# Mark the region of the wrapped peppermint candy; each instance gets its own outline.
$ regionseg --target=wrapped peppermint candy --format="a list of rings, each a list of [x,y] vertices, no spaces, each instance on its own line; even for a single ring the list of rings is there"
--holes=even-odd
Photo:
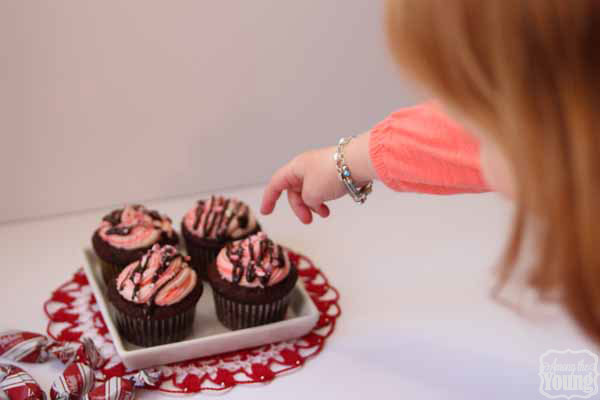
[[[154,386],[158,383],[162,373],[159,369],[149,368],[123,377],[113,377],[108,380],[88,393],[82,400],[132,400],[134,397],[135,387],[143,387]]]
[[[76,362],[69,365],[57,380],[55,380],[51,388],[50,396],[52,400],[129,400],[134,398],[135,387],[140,387],[155,386],[158,382],[161,376],[160,370],[151,368],[138,371],[124,377],[113,377],[95,388],[95,378],[93,370],[83,363]]]
[[[135,373],[129,375],[123,376],[132,382],[135,387],[149,387],[157,385],[161,377],[162,373],[159,369],[153,368],[149,368],[140,370]]]
[[[81,399],[84,400],[134,400],[134,386],[131,380],[120,377],[112,377],[101,385],[92,390]]]
[[[13,330],[0,332],[0,357],[6,358],[15,361],[33,363],[41,363],[45,362],[50,358],[56,358],[66,364],[70,363],[74,361],[86,363],[93,368],[98,368],[102,365],[104,361],[91,339],[85,338],[80,342],[62,342],[52,340],[43,335],[24,331]]]
[[[9,364],[0,364],[0,400],[46,400],[46,396],[35,380],[26,372],[20,368]]]
[[[67,367],[59,377],[59,378],[54,381],[51,387],[50,396],[52,400],[76,400],[86,395],[94,388],[95,382],[95,378],[93,370],[85,364],[79,362],[75,362],[67,366]]]

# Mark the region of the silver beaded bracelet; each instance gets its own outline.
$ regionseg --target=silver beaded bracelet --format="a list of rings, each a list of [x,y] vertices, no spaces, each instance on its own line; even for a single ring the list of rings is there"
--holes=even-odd
[[[345,185],[350,195],[356,203],[362,204],[366,201],[367,197],[372,191],[372,181],[361,187],[356,186],[352,178],[351,172],[345,161],[344,152],[344,147],[355,137],[351,136],[352,137],[346,137],[339,140],[336,151],[333,156],[333,158],[336,164],[336,168],[340,179]]]

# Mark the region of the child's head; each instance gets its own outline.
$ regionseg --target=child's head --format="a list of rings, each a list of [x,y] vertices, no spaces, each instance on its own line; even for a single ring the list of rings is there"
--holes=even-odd
[[[539,256],[536,264],[528,266],[527,283],[544,297],[557,295],[585,332],[600,342],[600,131],[600,26],[600,3],[596,0],[509,0],[493,1],[471,0],[388,0],[387,27],[392,51],[402,68],[447,105],[449,110],[461,116],[482,140],[482,160],[487,178],[514,197],[518,205],[512,241],[506,253],[506,260],[500,272],[500,283],[505,284],[512,272],[519,253],[525,227],[530,227],[533,219]],[[506,176],[513,176],[513,182],[496,182]]]

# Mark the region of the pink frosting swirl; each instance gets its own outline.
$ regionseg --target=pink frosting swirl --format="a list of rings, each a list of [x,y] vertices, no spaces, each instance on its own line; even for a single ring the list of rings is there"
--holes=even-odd
[[[202,238],[221,239],[234,239],[242,237],[255,230],[257,226],[257,221],[246,204],[234,198],[226,198],[222,196],[212,196],[207,200],[202,200],[193,208],[187,212],[184,218],[184,223],[188,231],[197,236]]]
[[[248,287],[263,287],[276,285],[287,277],[290,271],[291,263],[286,250],[281,246],[273,243],[263,231],[244,239],[227,244],[219,253],[216,262],[216,266],[221,278],[238,285]]]
[[[117,290],[124,299],[139,304],[155,304],[159,306],[166,306],[174,304],[186,297],[194,288],[197,283],[197,277],[195,271],[187,265],[188,258],[178,253],[175,247],[168,245],[161,247],[156,243],[141,259],[130,264],[120,273],[117,279]]]
[[[174,236],[171,219],[152,210],[147,210],[143,205],[132,205],[112,212],[104,217],[98,229],[98,233],[102,239],[115,247],[129,250],[147,247],[159,241],[162,235],[165,234],[170,238]]]

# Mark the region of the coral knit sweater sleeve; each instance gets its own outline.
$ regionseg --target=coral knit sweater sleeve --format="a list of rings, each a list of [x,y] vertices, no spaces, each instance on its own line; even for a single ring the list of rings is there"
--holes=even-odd
[[[456,123],[443,114],[435,103],[429,102],[414,107],[403,109],[392,114],[373,128],[370,133],[369,150],[371,161],[380,180],[387,186],[396,191],[436,194],[478,193],[490,190],[483,178],[480,167],[479,142]]]

